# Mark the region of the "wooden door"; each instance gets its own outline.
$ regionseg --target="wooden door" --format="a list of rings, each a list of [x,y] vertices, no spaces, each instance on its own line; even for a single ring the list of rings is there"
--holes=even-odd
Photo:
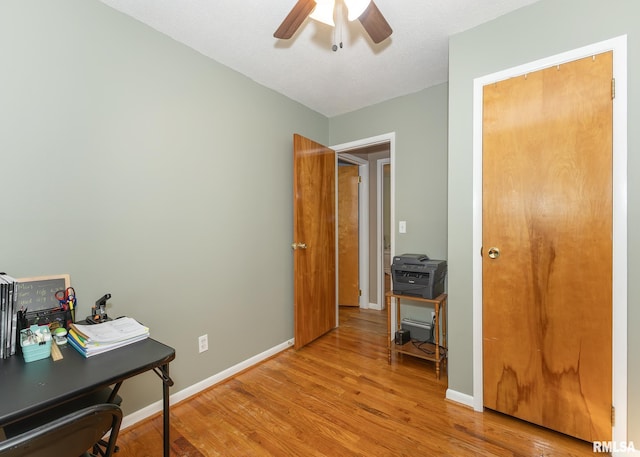
[[[293,139],[294,173],[293,231],[294,241],[294,347],[298,349],[324,334],[336,326],[336,256],[335,229],[336,185],[335,174],[336,156],[334,151],[313,141],[296,134]]]
[[[611,439],[612,367],[612,56],[609,52],[485,86],[483,108],[483,347],[484,406],[589,441]],[[492,247],[499,248],[499,256],[489,256]]]
[[[359,166],[350,164],[341,164],[338,168],[338,305],[358,307],[360,292],[359,285],[359,206],[358,193],[359,179]]]

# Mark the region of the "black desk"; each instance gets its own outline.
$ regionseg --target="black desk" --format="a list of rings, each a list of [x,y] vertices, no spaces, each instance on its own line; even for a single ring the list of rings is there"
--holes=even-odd
[[[169,364],[175,357],[175,350],[151,338],[86,359],[68,344],[60,348],[64,359],[54,362],[51,358],[25,363],[20,354],[0,361],[0,427],[25,418],[68,401],[73,400],[105,387],[115,385],[115,392],[124,380],[152,369],[163,381],[163,420],[164,456],[169,457],[169,387],[174,383],[169,376]]]

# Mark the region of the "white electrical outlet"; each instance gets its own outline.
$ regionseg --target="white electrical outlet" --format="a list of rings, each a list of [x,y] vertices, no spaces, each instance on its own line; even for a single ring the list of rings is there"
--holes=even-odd
[[[198,341],[199,349],[199,353],[201,353],[208,350],[208,336],[206,333],[205,335],[199,336]]]

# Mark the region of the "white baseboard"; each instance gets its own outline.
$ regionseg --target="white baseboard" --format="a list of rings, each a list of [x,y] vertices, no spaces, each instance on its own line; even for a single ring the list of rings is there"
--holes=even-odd
[[[455,391],[451,389],[447,389],[446,394],[446,399],[462,404],[469,407],[473,408],[473,400],[474,402],[473,396]]]
[[[238,373],[251,367],[289,348],[294,345],[294,340],[291,339],[278,345],[233,366],[206,379],[170,395],[170,404],[176,403],[194,395],[237,374]],[[121,426],[122,430],[132,426],[145,419],[161,411],[163,407],[162,399],[149,405],[124,417]]]
[[[368,309],[372,309],[381,311],[382,310],[382,306],[380,304],[374,303],[369,303],[368,308]]]

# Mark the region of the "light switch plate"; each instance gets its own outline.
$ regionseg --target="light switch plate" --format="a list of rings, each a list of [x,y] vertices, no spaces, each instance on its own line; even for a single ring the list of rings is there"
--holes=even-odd
[[[399,233],[406,233],[406,221],[399,221]]]
[[[201,336],[198,338],[199,354],[208,350],[208,335],[206,334]]]

